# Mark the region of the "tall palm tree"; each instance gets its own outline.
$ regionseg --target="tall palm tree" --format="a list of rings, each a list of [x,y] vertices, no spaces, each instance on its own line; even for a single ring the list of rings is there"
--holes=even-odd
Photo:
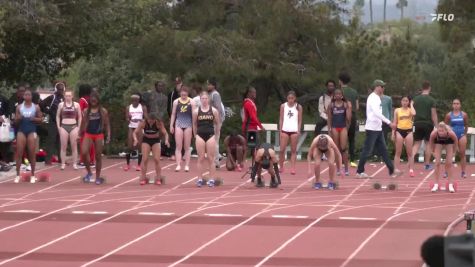
[[[397,1],[396,7],[400,9],[401,11],[401,15],[400,19],[402,20],[404,17],[404,7],[407,7],[408,5],[408,0],[398,0],[398,3]]]
[[[373,9],[372,0],[369,0],[370,16],[370,21],[372,25],[373,23]]]

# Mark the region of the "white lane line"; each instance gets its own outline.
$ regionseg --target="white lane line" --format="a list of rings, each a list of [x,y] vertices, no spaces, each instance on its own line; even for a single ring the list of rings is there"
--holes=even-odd
[[[103,211],[72,211],[73,214],[92,214],[97,215],[102,214],[106,214],[109,212]]]
[[[176,213],[166,212],[140,212],[137,214],[141,215],[152,216],[171,216],[175,214]]]
[[[414,195],[419,189],[426,181],[434,172],[434,170],[432,170],[418,185],[411,193],[399,206],[393,213],[394,214],[395,214],[399,213],[402,208],[411,200]]]
[[[34,210],[12,210],[8,211],[3,211],[6,213],[40,213],[40,211]]]
[[[240,217],[244,215],[239,214],[230,214],[214,213],[208,213],[210,214],[205,214],[206,216],[213,217]]]
[[[272,215],[273,218],[290,218],[294,219],[292,218],[299,219],[304,219],[308,218],[308,216],[298,215]]]
[[[339,217],[340,220],[355,220],[368,221],[377,220],[377,218],[363,217]]]

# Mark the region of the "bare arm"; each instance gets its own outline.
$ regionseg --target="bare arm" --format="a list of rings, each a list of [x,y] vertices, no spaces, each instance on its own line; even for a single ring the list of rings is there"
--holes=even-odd
[[[350,101],[347,101],[346,116],[346,121],[347,127],[348,129],[351,123],[352,109],[352,105]]]
[[[174,132],[174,127],[176,115],[176,109],[178,101],[179,100],[175,100],[173,103],[172,108],[172,113],[170,123],[170,133],[173,134]]]
[[[16,108],[15,115],[15,123],[16,127],[18,127],[20,122],[22,118],[20,111],[20,106],[19,104]]]
[[[431,108],[431,114],[432,120],[435,126],[436,125],[438,124],[438,119],[437,114],[435,106],[434,108]]]
[[[331,133],[332,123],[332,119],[333,115],[332,113],[333,111],[331,105],[332,105],[331,103],[327,110],[327,123],[328,133]]]
[[[75,102],[76,110],[78,111],[77,114],[77,124],[79,127],[82,123],[82,112],[80,112],[80,107],[79,103]]]
[[[108,111],[104,108],[102,108],[104,113],[104,120],[106,131],[107,136],[106,143],[109,143],[111,139],[111,131],[110,122],[108,114]]]
[[[450,112],[446,114],[444,118],[444,120],[445,124],[450,125],[450,120],[451,122],[450,116]]]
[[[192,122],[193,134],[196,138],[197,130],[197,122],[198,110],[193,110],[192,113]],[[170,132],[172,128],[170,121]]]
[[[469,119],[467,113],[463,112],[464,123],[465,135],[467,135],[469,124]]]
[[[83,118],[81,125],[80,123],[80,128],[79,135],[81,136],[83,135],[86,128],[87,127],[86,122],[88,120],[84,119]],[[84,115],[85,117],[88,111],[89,107],[85,109],[84,109],[83,113]]]
[[[43,120],[43,113],[42,113],[40,108],[39,105],[35,104],[36,114],[36,116],[31,120],[36,123],[41,123]]]
[[[279,125],[279,129],[281,132],[283,128],[283,124],[284,108],[284,104],[281,104],[280,109]]]
[[[57,127],[59,130],[61,123],[61,111],[63,107],[64,103],[63,105],[64,102],[60,102],[62,103],[59,103],[56,115],[56,121]]]
[[[410,107],[411,115],[414,117],[416,115],[416,111],[414,107],[414,101],[411,100],[410,103]]]
[[[219,135],[221,129],[221,123],[219,113],[217,109],[213,108],[212,107],[212,111],[214,116],[215,135]],[[219,142],[219,140],[216,141]]]
[[[162,136],[163,135],[165,139],[165,144],[168,148],[170,146],[169,141],[169,137],[163,122],[161,120],[159,123],[159,128],[161,132]]]
[[[300,133],[302,131],[302,127],[303,113],[303,109],[301,105],[298,105],[299,116],[298,121],[298,132]]]

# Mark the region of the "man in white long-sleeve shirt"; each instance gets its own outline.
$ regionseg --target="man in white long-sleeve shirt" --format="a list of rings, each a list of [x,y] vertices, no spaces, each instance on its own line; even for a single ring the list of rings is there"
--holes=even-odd
[[[383,158],[383,160],[389,170],[389,174],[393,177],[399,176],[402,172],[394,169],[393,163],[389,157],[383,135],[382,128],[382,123],[388,124],[394,131],[395,125],[382,114],[382,103],[381,98],[385,84],[382,80],[375,80],[372,85],[373,91],[368,97],[366,105],[366,122],[365,126],[366,136],[363,149],[361,153],[357,171],[357,178],[365,178],[369,177],[364,171],[365,163],[369,155],[373,150],[374,147]]]

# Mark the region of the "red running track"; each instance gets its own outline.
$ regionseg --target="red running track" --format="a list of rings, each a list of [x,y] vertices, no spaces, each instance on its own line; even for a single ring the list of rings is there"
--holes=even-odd
[[[430,235],[443,233],[452,221],[473,205],[475,179],[471,177],[474,167],[468,166],[469,179],[459,180],[459,191],[452,194],[445,192],[429,193],[430,172],[422,170],[421,164],[416,166],[417,178],[397,177],[399,188],[395,191],[378,191],[371,188],[375,180],[389,181],[386,167],[379,164],[367,164],[367,171],[374,179],[356,179],[352,176],[340,178],[340,189],[333,191],[312,189],[312,179],[306,178],[306,162],[298,162],[298,175],[282,174],[283,185],[278,189],[256,188],[246,179],[240,179],[242,173],[220,170],[220,175],[225,178],[225,185],[213,188],[199,188],[195,187],[196,171],[186,172],[175,173],[173,162],[164,161],[167,185],[138,185],[138,171],[122,172],[122,161],[106,159],[104,174],[109,179],[105,185],[83,184],[79,178],[85,171],[51,169],[52,183],[16,184],[9,180],[0,184],[0,265],[9,266],[337,266],[415,266],[420,267],[422,263],[419,256],[420,245]],[[325,168],[321,174],[325,179],[329,173]]]

